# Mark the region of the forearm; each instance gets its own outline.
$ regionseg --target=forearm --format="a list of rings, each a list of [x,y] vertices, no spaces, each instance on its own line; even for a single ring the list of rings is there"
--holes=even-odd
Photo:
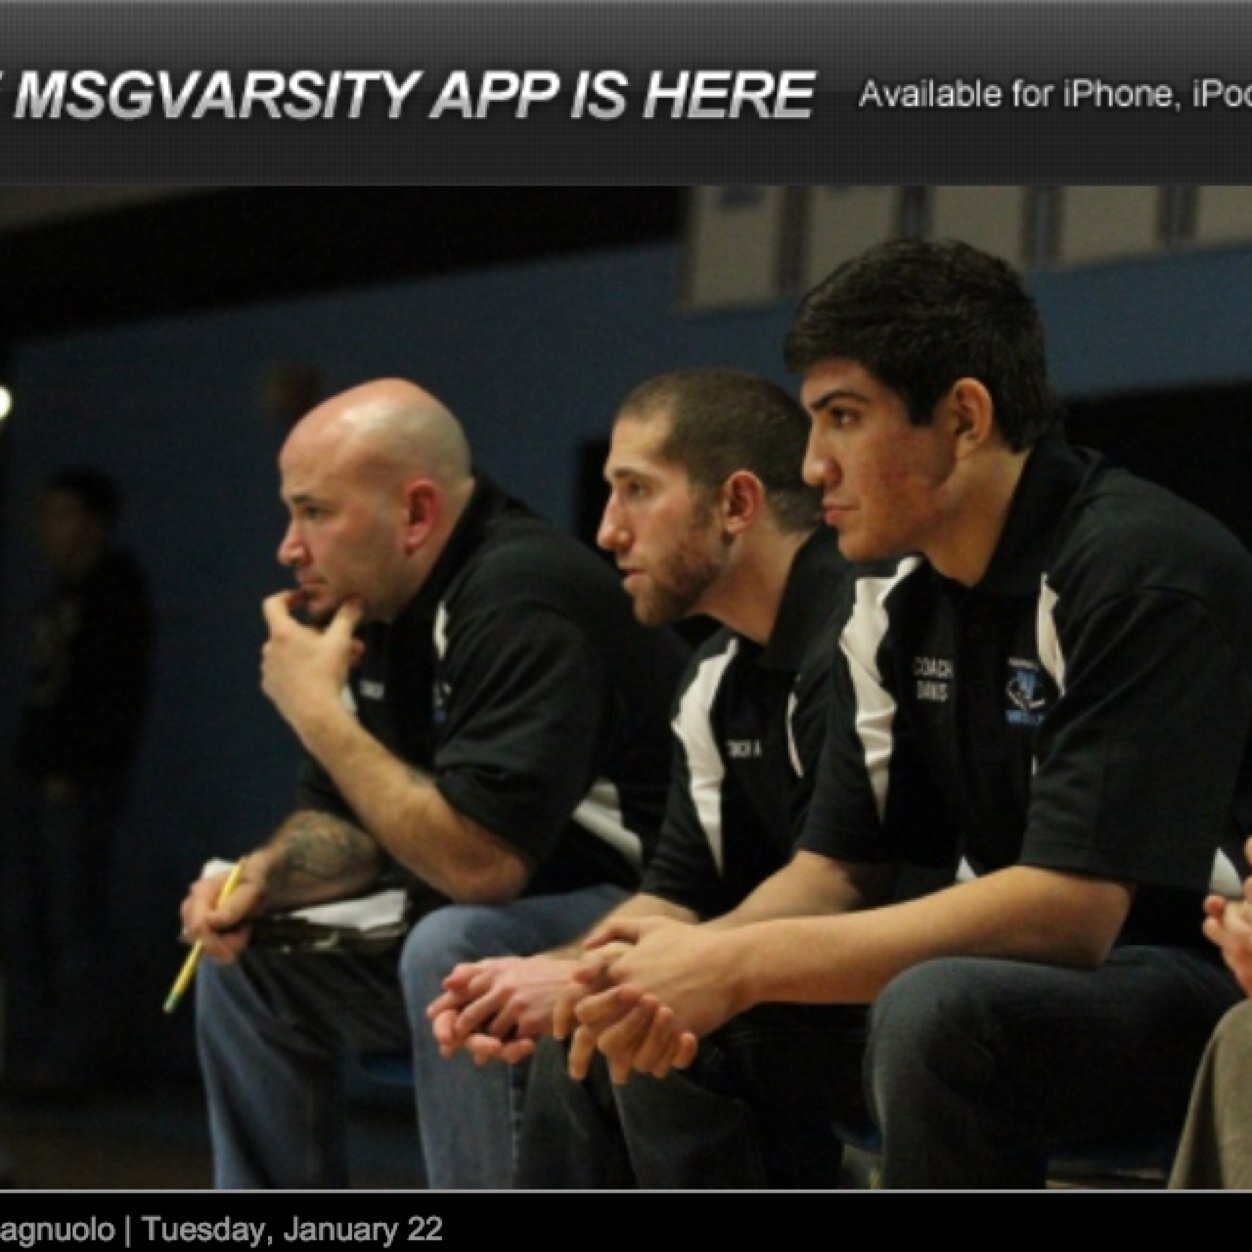
[[[284,910],[351,895],[369,887],[377,878],[384,861],[377,843],[369,834],[334,815],[314,810],[301,810],[291,815],[266,845],[249,855],[243,876],[260,890],[263,911]]]
[[[856,911],[887,898],[889,884],[894,878],[894,867],[853,867],[813,853],[799,852],[789,864],[766,880],[734,909],[721,917],[706,923],[707,930],[728,930],[763,921],[789,917],[826,916]]]
[[[531,870],[524,857],[509,844],[451,807],[437,790],[432,777],[401,762],[366,731],[341,705],[304,725],[299,732],[306,747],[322,765],[366,829],[389,854],[437,890],[460,902],[501,903],[512,899],[522,890]]]
[[[914,900],[837,916],[784,919],[747,925],[725,936],[722,964],[734,982],[734,997],[740,1009],[768,1001],[811,1003],[868,1003],[899,973],[923,961],[946,956],[983,956],[1089,969],[1102,963],[1124,921],[1134,890],[1125,884],[1027,867],[1012,867]]]
[[[692,910],[660,896],[643,892],[639,892],[624,901],[608,914],[604,921],[641,918],[646,917],[661,917],[683,922],[693,923],[699,920],[697,914]]]

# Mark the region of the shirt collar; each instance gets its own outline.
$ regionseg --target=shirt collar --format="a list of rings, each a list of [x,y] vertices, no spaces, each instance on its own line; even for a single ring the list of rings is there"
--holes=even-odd
[[[434,565],[419,591],[399,615],[397,623],[408,620],[433,621],[439,603],[450,585],[473,553],[484,541],[490,522],[511,506],[519,508],[494,482],[482,475],[476,475],[474,490]]]
[[[850,568],[838,549],[838,535],[834,530],[821,526],[807,539],[794,556],[773,630],[762,654],[761,664],[769,668],[798,672],[806,649],[815,635],[832,615]]]
[[[1036,590],[1045,571],[1058,525],[1084,480],[1104,463],[1095,454],[1073,448],[1061,434],[1048,435],[1031,450],[1011,501],[1003,530],[985,574],[975,587],[979,593],[1006,595],[1029,594]]]

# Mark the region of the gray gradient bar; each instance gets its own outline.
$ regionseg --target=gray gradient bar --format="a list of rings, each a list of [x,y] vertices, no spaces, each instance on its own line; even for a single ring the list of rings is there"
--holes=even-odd
[[[803,3],[715,0],[396,3],[277,0],[0,2],[0,181],[9,183],[352,184],[1038,183],[1246,182],[1252,174],[1252,5],[1113,0],[985,2]],[[324,88],[272,97],[285,111],[275,120],[255,98],[250,120],[222,116],[221,91],[195,120],[210,75],[225,73],[233,108],[239,109],[246,79],[261,93],[298,73],[323,86],[336,73],[372,74],[355,120],[345,110],[353,82],[343,81],[332,105]],[[726,111],[728,84],[802,117],[759,117],[748,100],[742,117],[673,118],[672,95],[659,98],[655,117],[644,117],[652,75],[672,90],[681,71],[706,72],[706,112]],[[534,95],[523,120],[513,99],[491,103],[484,117],[429,116],[454,71],[465,71],[477,106],[485,73],[512,71]],[[198,70],[180,118],[167,118],[159,102],[143,117],[143,89],[164,74],[175,97]],[[387,70],[398,84],[417,69],[424,74],[393,119],[379,75]],[[30,116],[58,69],[69,74],[59,115]],[[604,95],[589,92],[576,119],[578,74],[600,74]],[[779,102],[776,87],[788,71],[813,89]],[[1205,108],[1195,105],[1196,80],[1211,80]],[[299,121],[318,98],[330,115]]]

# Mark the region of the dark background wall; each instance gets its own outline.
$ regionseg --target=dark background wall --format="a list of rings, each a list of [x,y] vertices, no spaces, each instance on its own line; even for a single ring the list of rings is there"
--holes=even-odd
[[[7,746],[24,672],[26,623],[42,582],[22,533],[32,494],[42,477],[68,463],[94,462],[116,475],[129,497],[124,536],[151,574],[158,616],[157,683],[115,881],[102,886],[116,903],[117,1000],[129,1019],[122,1056],[134,1069],[190,1067],[186,1014],[163,1020],[159,1004],[178,965],[176,905],[203,858],[242,852],[286,811],[294,765],[292,738],[258,691],[259,599],[286,581],[272,558],[282,525],[273,461],[284,429],[268,400],[275,370],[291,365],[316,367],[328,392],[382,374],[406,375],[432,388],[462,417],[483,468],[562,525],[576,528],[587,509],[579,472],[586,446],[604,437],[619,397],[649,373],[686,364],[732,363],[788,382],[778,355],[789,306],[694,316],[680,310],[680,215],[675,194],[633,202],[590,201],[573,193],[543,202],[495,189],[465,194],[459,215],[445,199],[428,219],[412,208],[389,222],[403,265],[364,264],[360,283],[326,260],[340,250],[366,252],[344,193],[326,193],[326,214],[312,209],[322,192],[302,192],[250,214],[229,198],[190,235],[150,217],[147,233],[163,260],[155,287],[123,279],[128,264],[150,264],[142,234],[54,247],[40,235],[22,252],[0,250],[0,273],[40,287],[26,318],[9,282],[0,309],[8,336],[6,381],[17,403],[0,436],[5,462],[0,562],[0,737]],[[1238,527],[1243,511],[1242,468],[1252,463],[1251,364],[1246,331],[1252,250],[1225,250],[1035,276],[1030,280],[1048,323],[1057,386],[1075,403],[1083,436],[1125,452],[1132,464],[1212,503]],[[287,294],[266,298],[265,245],[285,258],[270,286]]]

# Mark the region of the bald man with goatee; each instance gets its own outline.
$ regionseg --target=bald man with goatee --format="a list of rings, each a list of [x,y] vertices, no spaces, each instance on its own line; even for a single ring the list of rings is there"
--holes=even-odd
[[[408,381],[379,379],[325,401],[296,424],[279,454],[281,492],[290,520],[277,552],[296,585],[266,599],[262,687],[305,750],[296,809],[268,842],[246,857],[242,880],[225,902],[217,875],[194,884],[183,906],[184,931],[212,960],[198,980],[198,1035],[219,1188],[347,1187],[342,1058],[344,1051],[412,1051],[425,1178],[430,1187],[509,1186],[521,1082],[503,1069],[486,1084],[467,1056],[452,1066],[440,1057],[422,1014],[450,967],[469,958],[543,950],[576,936],[633,888],[662,816],[668,770],[667,709],[685,657],[674,637],[641,627],[609,567],[475,472],[462,426],[436,398]],[[249,941],[255,918],[353,895],[398,874],[434,902],[397,952],[365,956],[282,955]]]

